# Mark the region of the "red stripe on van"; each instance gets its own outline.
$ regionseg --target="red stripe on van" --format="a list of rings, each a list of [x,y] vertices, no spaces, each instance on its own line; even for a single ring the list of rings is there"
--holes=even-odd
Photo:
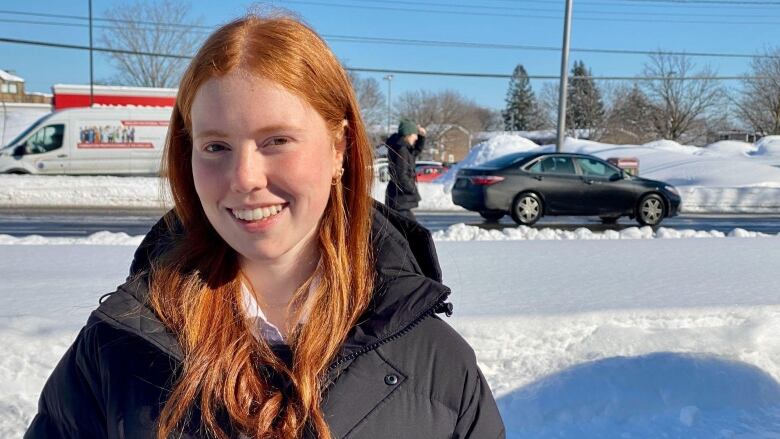
[[[169,121],[165,120],[161,120],[155,121],[151,120],[122,120],[121,123],[125,126],[169,126]]]
[[[144,142],[142,143],[78,143],[77,147],[81,149],[153,149],[154,145],[151,143]]]

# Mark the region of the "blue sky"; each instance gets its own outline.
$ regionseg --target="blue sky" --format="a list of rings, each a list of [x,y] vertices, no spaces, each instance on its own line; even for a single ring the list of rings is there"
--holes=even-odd
[[[332,36],[350,36],[555,47],[561,47],[564,0],[305,0],[267,2],[296,12],[328,39],[335,53],[349,66],[366,68],[510,74],[517,63],[522,63],[530,75],[558,75],[561,53],[531,50],[376,44],[335,41]],[[575,0],[571,44],[572,48],[688,51],[755,54],[780,41],[780,1],[756,0],[741,2],[724,0],[669,0]],[[0,43],[0,68],[13,70],[26,80],[28,90],[48,92],[53,83],[87,84],[89,79],[88,53],[79,51]],[[88,45],[88,28],[19,23],[11,21],[76,22],[72,20],[19,15],[11,12],[88,15],[88,0],[70,1],[41,0],[15,1],[3,0],[0,4],[0,37]],[[508,80],[406,75],[396,74],[392,82],[392,95],[419,89],[437,90],[454,89],[482,105],[497,109],[503,106]],[[570,61],[583,60],[596,76],[634,76],[641,72],[647,56],[572,52]],[[244,1],[192,2],[191,17],[207,25],[217,25],[244,14],[254,3]],[[709,64],[721,75],[732,76],[748,72],[750,60],[746,58],[692,58],[698,65]],[[99,79],[111,78],[115,73],[104,55],[95,55],[95,76]],[[121,7],[122,2],[110,0],[93,0],[93,13],[98,18],[112,8]],[[541,89],[542,81],[533,81],[535,89]],[[381,79],[383,74],[363,74]]]

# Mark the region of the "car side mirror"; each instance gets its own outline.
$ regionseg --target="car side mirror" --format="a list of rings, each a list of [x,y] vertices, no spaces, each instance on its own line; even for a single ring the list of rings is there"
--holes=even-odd
[[[25,151],[25,145],[20,145],[13,148],[13,153],[12,151],[13,156],[20,156],[24,155]]]
[[[609,180],[612,181],[616,181],[624,179],[625,177],[622,171],[621,173],[615,173],[610,176]]]

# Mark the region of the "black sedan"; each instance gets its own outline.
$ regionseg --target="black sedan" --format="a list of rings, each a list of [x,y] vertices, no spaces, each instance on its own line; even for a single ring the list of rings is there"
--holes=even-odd
[[[606,223],[615,223],[622,215],[634,218],[642,225],[656,226],[666,217],[676,215],[681,201],[679,194],[673,186],[661,182],[633,176],[605,161],[591,155],[564,153],[513,153],[487,162],[477,167],[466,167],[459,170],[452,191],[452,202],[469,210],[476,211],[489,221],[497,221],[507,213],[520,225],[532,225],[544,215],[587,215],[598,216]]]

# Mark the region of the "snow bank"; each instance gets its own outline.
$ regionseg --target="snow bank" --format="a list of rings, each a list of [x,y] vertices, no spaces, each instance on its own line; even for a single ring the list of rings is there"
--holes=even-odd
[[[612,157],[635,157],[640,160],[640,176],[666,182],[677,187],[682,197],[681,213],[780,213],[780,136],[769,136],[754,145],[755,152],[745,155],[748,146],[739,142],[721,142],[711,145],[712,150],[683,145],[667,140],[651,142],[644,145],[613,145],[577,139],[566,139],[564,151],[590,154],[606,159]],[[160,180],[153,177],[88,177],[0,175],[0,207],[63,207],[164,209],[160,196]],[[477,165],[506,154],[532,150],[549,152],[555,150],[553,145],[539,146],[517,135],[499,134],[475,146],[466,158],[434,182],[418,184],[422,198],[419,210],[464,210],[452,203],[449,192],[459,167]],[[376,180],[372,189],[373,196],[383,202],[386,184]]]
[[[761,139],[756,143],[757,149],[754,155],[761,156],[773,156],[780,157],[780,136],[766,136]]]
[[[780,237],[780,234],[772,235],[748,231],[737,228],[727,234],[717,231],[678,230],[661,227],[654,231],[650,226],[640,227],[631,227],[620,230],[608,230],[604,232],[594,232],[584,227],[571,231],[548,228],[533,228],[525,226],[510,228],[488,230],[474,226],[469,226],[462,223],[450,226],[445,230],[437,231],[432,234],[434,241],[486,241],[509,240],[603,240],[636,239],[662,239],[738,237],[743,238],[752,237]]]
[[[702,148],[702,153],[712,153],[723,156],[730,157],[746,158],[756,151],[756,145],[739,141],[731,141],[725,140],[713,143]]]
[[[131,246],[137,247],[142,241],[144,236],[130,236],[125,233],[115,233],[106,231],[102,231],[93,234],[87,237],[43,237],[39,235],[30,235],[22,237],[16,237],[8,235],[0,235],[0,245],[108,245]]]
[[[491,137],[491,138],[474,146],[466,157],[448,170],[445,174],[435,180],[435,182],[444,185],[445,192],[449,193],[453,185],[458,170],[463,167],[476,166],[498,157],[512,153],[523,152],[533,150],[540,146],[527,139],[515,134],[500,134]]]
[[[780,342],[780,299],[776,292],[776,268],[769,262],[780,259],[780,247],[771,239],[703,239],[671,240],[635,240],[484,242],[436,242],[445,282],[453,291],[454,316],[447,320],[472,345],[481,368],[497,400],[510,438],[656,437],[776,437],[780,429]],[[0,437],[20,437],[36,410],[37,398],[46,378],[97,304],[98,298],[125,280],[134,248],[130,246],[31,246],[7,245],[0,252],[0,309]]]

